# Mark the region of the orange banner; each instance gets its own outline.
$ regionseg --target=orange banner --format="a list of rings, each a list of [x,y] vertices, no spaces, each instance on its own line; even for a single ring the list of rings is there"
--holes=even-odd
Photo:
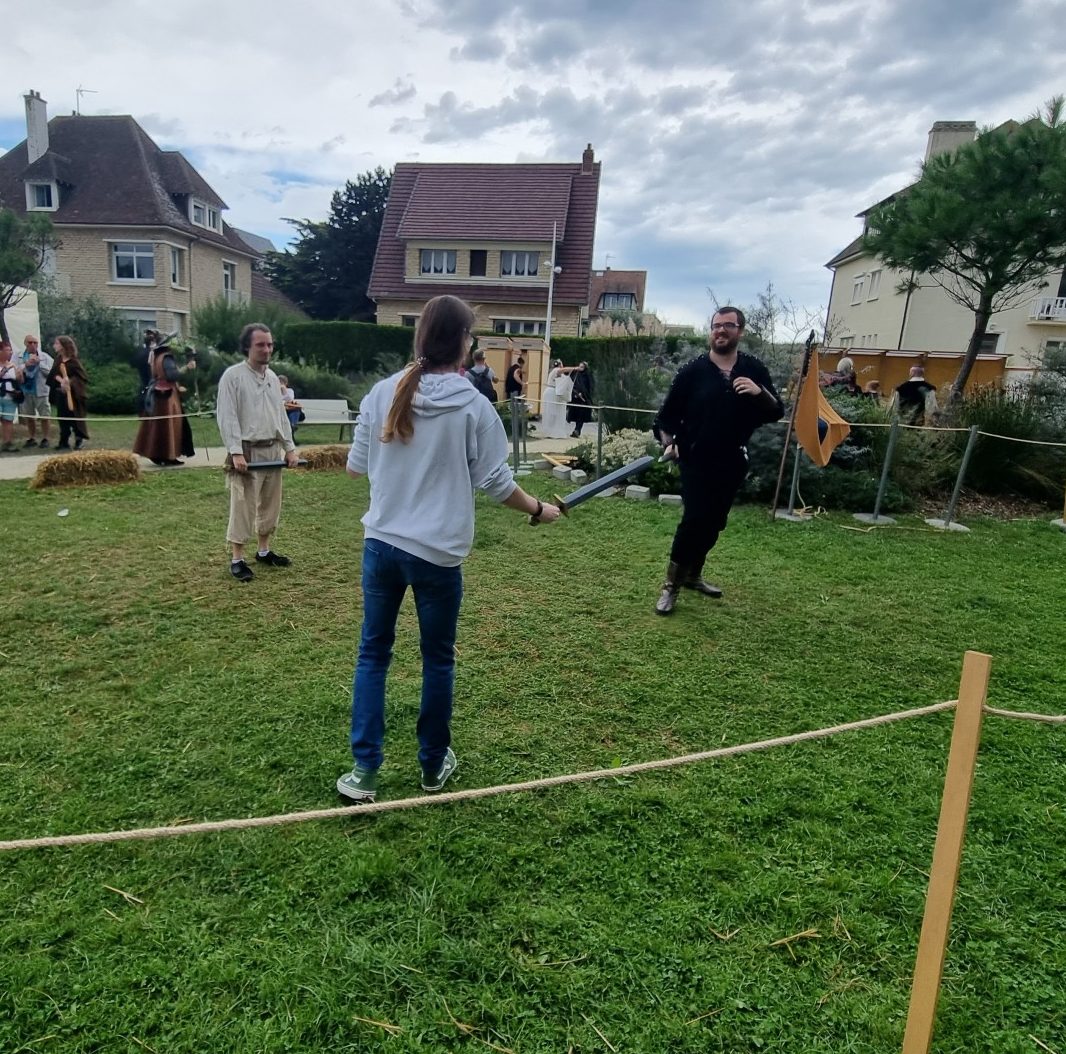
[[[795,432],[797,440],[810,458],[818,467],[824,467],[828,462],[833,451],[850,433],[850,427],[826,399],[819,386],[819,358],[817,348],[812,351],[808,370],[799,395],[795,420]],[[825,436],[819,438],[819,420],[825,423]]]

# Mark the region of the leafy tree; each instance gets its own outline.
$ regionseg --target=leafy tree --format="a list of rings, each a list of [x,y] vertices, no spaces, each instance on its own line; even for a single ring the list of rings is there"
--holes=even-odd
[[[298,230],[298,239],[288,251],[267,254],[263,264],[264,271],[272,281],[314,319],[374,321],[375,305],[366,295],[392,176],[380,167],[358,177],[333,194],[329,217],[324,221],[286,219]]]
[[[252,322],[260,322],[268,326],[272,333],[278,351],[285,350],[287,330],[292,323],[301,321],[301,317],[279,304],[268,302],[232,303],[221,295],[203,304],[193,312],[191,329],[196,338],[207,343],[216,350],[229,354],[237,354],[240,333],[245,324]]]
[[[49,342],[60,334],[69,334],[77,341],[80,356],[95,365],[106,363],[130,363],[138,347],[129,327],[115,311],[98,298],[60,295],[45,290],[40,293],[39,305],[42,339]]]
[[[974,328],[948,400],[953,403],[959,399],[980,350],[991,316],[1032,296],[1066,263],[1066,129],[1063,119],[1063,97],[1052,98],[1043,112],[1021,125],[1011,122],[997,129],[981,131],[976,140],[949,154],[935,155],[924,164],[919,182],[872,211],[868,218],[864,247],[896,270],[929,275],[955,301],[974,313]]]
[[[23,217],[9,209],[0,209],[0,339],[10,340],[4,312],[24,298],[29,284],[40,271],[48,250],[57,248],[59,244],[48,216],[34,213]]]

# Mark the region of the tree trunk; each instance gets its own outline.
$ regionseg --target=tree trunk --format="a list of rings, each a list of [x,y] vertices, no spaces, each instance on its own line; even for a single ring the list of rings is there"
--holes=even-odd
[[[952,385],[948,398],[948,406],[956,404],[961,398],[986,334],[991,314],[991,296],[982,294],[978,307],[974,311],[974,326],[967,349],[958,373]]]
[[[9,342],[10,338],[5,317],[5,311],[3,307],[0,307],[0,341]]]

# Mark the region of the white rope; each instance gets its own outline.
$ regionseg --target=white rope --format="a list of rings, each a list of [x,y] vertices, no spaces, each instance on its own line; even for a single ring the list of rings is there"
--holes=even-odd
[[[957,699],[922,707],[829,727],[736,746],[624,766],[462,791],[403,799],[389,802],[355,805],[268,816],[205,822],[194,824],[0,841],[0,852],[65,846],[154,839],[283,825],[324,819],[380,813],[467,801],[602,779],[608,779],[785,746],[937,713],[955,707]]]

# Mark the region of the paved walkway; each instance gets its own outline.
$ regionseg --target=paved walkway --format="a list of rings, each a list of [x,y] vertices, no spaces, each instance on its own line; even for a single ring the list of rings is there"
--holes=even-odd
[[[41,461],[50,456],[64,456],[63,452],[52,449],[43,454],[32,449],[24,453],[0,454],[0,480],[30,479],[34,476]],[[222,469],[226,451],[223,447],[199,448],[195,455],[185,460],[185,468],[205,468]],[[578,442],[571,439],[554,440],[530,438],[526,445],[526,451],[530,456],[555,453],[564,454]],[[148,471],[182,472],[184,468],[156,466],[146,459],[139,458],[143,470]],[[90,446],[86,452],[98,449]]]

